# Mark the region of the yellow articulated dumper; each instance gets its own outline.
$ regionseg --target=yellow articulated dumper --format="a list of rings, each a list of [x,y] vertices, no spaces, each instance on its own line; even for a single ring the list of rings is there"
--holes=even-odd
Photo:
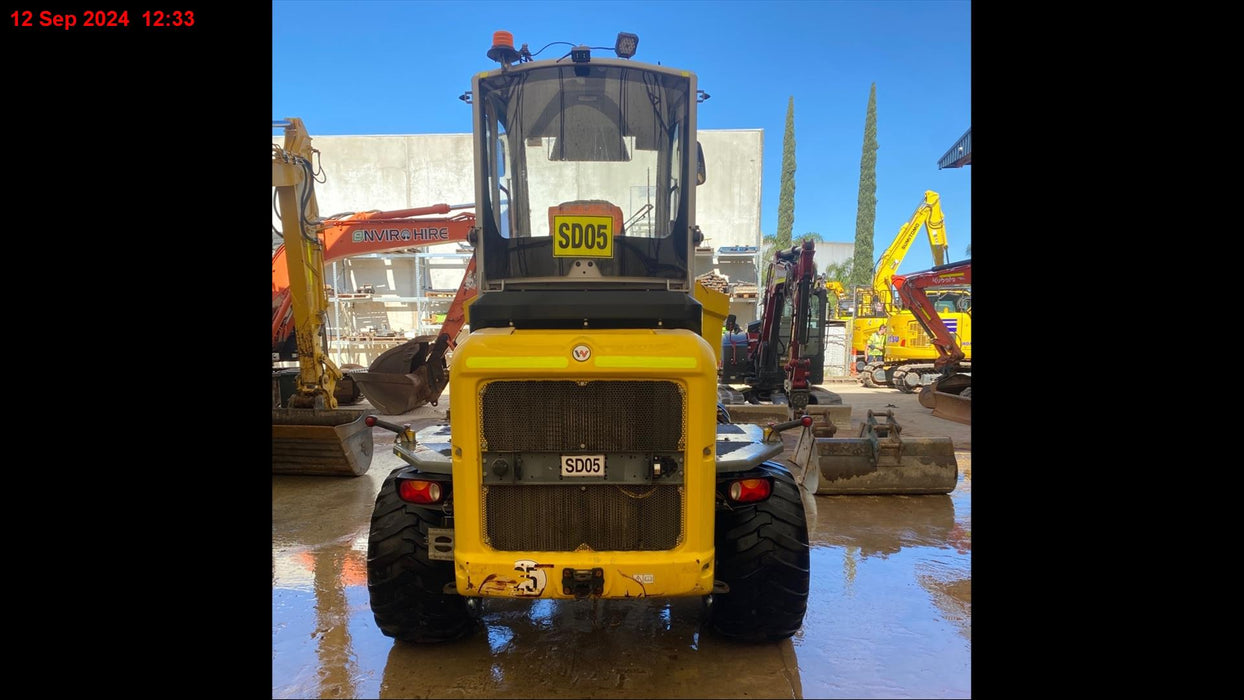
[[[433,642],[456,638],[477,628],[475,608],[483,598],[552,599],[699,597],[705,601],[710,628],[723,636],[750,640],[779,640],[795,635],[803,623],[812,575],[803,497],[793,473],[778,460],[784,449],[778,430],[805,425],[803,418],[772,427],[728,423],[716,400],[720,326],[729,305],[694,280],[694,249],[703,238],[696,224],[696,186],[708,176],[696,136],[697,78],[691,71],[631,61],[638,37],[619,33],[613,57],[583,45],[546,61],[516,49],[509,33],[498,32],[487,55],[501,65],[475,75],[465,97],[473,109],[477,225],[473,234],[479,291],[467,310],[470,331],[451,356],[449,421],[419,431],[369,418],[397,434],[393,449],[406,463],[385,478],[374,505],[368,547],[368,587],[372,612],[383,634],[406,641]]]
[[[318,212],[313,185],[311,140],[300,119],[285,120],[285,147],[273,146],[273,181],[281,216],[299,364],[297,388],[289,397],[281,397],[284,408],[273,407],[272,454],[273,474],[360,476],[369,469],[373,450],[372,428],[365,423],[365,411],[340,409],[334,391],[344,375],[324,352],[322,335],[328,303],[324,282],[323,247],[315,229]]]
[[[785,462],[781,430],[800,428],[810,438],[814,417],[802,414],[767,426],[735,422],[716,397],[721,329],[729,307],[724,295],[694,282],[694,250],[703,238],[696,221],[696,188],[709,177],[696,132],[697,105],[703,98],[694,72],[630,60],[639,38],[619,33],[612,58],[582,45],[555,59],[537,60],[507,32],[497,32],[487,56],[501,65],[474,75],[465,99],[472,107],[477,222],[470,234],[477,269],[477,294],[466,310],[470,332],[457,346],[449,364],[450,408],[446,421],[418,431],[369,416],[366,421],[397,434],[392,451],[406,463],[386,476],[375,501],[368,542],[367,571],[371,610],[383,635],[412,642],[441,642],[479,629],[477,613],[482,599],[612,599],[698,597],[704,601],[709,630],[735,640],[766,641],[790,638],[803,626],[812,576],[805,503],[827,483],[882,493],[945,493],[955,485],[955,462],[944,463],[943,442],[899,441],[897,425],[876,422],[860,438],[807,440],[802,465]]]

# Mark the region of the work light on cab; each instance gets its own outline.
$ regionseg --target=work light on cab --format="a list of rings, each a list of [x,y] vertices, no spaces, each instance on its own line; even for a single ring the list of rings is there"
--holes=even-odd
[[[439,483],[434,481],[411,479],[400,481],[398,485],[398,494],[401,499],[408,502],[427,505],[440,503],[448,491]]]
[[[619,32],[615,42],[615,54],[620,58],[628,59],[635,55],[639,38],[636,34],[624,32]]]
[[[767,499],[772,493],[772,481],[766,478],[753,478],[734,481],[729,485],[728,494],[731,500],[738,503],[745,503],[761,501]]]

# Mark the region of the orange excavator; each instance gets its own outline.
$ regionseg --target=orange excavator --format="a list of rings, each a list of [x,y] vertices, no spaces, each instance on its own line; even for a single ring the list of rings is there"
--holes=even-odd
[[[963,287],[971,284],[971,260],[932,267],[927,271],[903,275],[894,275],[892,280],[897,293],[916,320],[929,336],[939,355],[932,364],[940,376],[930,384],[922,387],[918,398],[922,406],[932,409],[933,415],[966,424],[971,424],[971,378],[970,361],[965,363],[965,354],[956,338],[936,310],[925,290],[946,287]]]
[[[439,333],[420,336],[380,354],[367,368],[348,370],[337,391],[337,399],[345,404],[357,399],[359,391],[382,414],[399,415],[426,403],[436,404],[448,380],[444,354],[455,346],[455,340],[465,323],[464,305],[475,293],[474,274],[475,260],[472,256]],[[317,234],[322,246],[324,263],[365,254],[391,252],[453,242],[466,242],[468,233],[475,226],[475,215],[469,212],[451,213],[474,205],[437,205],[390,211],[371,211],[340,215],[318,222]],[[272,351],[275,358],[292,359],[297,349],[286,252],[284,245],[277,247],[272,260]]]

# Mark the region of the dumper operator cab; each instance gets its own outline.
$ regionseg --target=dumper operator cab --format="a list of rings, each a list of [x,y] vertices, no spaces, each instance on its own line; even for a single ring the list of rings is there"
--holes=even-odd
[[[700,234],[693,222],[696,174],[685,152],[701,153],[694,139],[694,83],[682,71],[638,66],[627,61],[592,58],[590,62],[564,61],[540,67],[515,66],[478,77],[476,165],[480,169],[478,245],[482,258],[479,299],[471,306],[471,328],[682,328],[700,332],[700,308],[692,297],[692,250]]]
[[[800,420],[767,427],[719,423],[717,396],[718,339],[728,303],[693,280],[693,250],[702,237],[695,223],[696,185],[707,177],[696,135],[697,77],[688,71],[629,61],[625,34],[619,35],[617,58],[599,57],[580,45],[561,58],[536,61],[499,31],[488,54],[502,66],[475,75],[466,101],[473,105],[477,222],[469,237],[477,255],[478,295],[467,308],[470,333],[455,349],[449,372],[449,422],[417,431],[372,420],[398,434],[393,451],[409,464],[388,475],[377,497],[369,540],[368,586],[377,625],[388,636],[415,642],[453,639],[473,629],[473,607],[483,598],[617,598],[698,596],[706,600],[711,629],[734,638],[773,640],[791,637],[802,625],[809,587],[808,535],[798,483],[777,459],[784,449],[778,430],[811,424]]]

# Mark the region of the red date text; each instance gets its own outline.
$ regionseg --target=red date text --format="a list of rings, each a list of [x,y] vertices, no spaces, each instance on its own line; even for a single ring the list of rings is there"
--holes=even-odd
[[[119,11],[111,10],[99,10],[97,11],[84,11],[79,14],[65,13],[56,13],[48,11],[40,11],[36,17],[32,11],[14,11],[10,15],[14,27],[31,27],[36,26],[36,18],[38,27],[52,27],[67,30],[77,27],[129,27],[128,10]]]

